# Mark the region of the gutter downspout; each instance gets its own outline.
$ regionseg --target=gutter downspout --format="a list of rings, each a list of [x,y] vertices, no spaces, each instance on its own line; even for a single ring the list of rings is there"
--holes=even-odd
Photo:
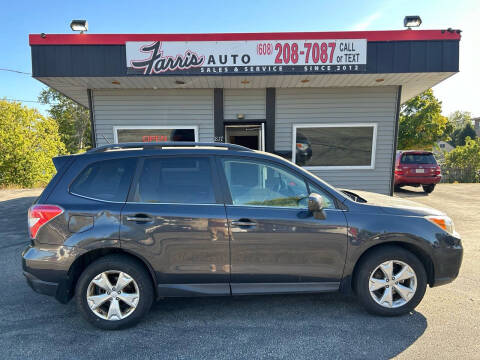
[[[399,121],[401,103],[401,99],[402,87],[401,84],[398,88],[397,97],[396,112],[395,117],[394,138],[393,147],[392,162],[391,177],[390,192],[390,196],[393,196],[394,192],[395,165],[396,159],[396,154],[398,141]]]
[[[96,146],[96,131],[94,118],[93,101],[93,94],[91,89],[87,89],[88,103],[90,119],[91,129],[91,135],[92,147],[95,148]]]

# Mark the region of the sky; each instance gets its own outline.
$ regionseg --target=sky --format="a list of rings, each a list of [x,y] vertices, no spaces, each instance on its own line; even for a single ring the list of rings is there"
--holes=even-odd
[[[3,5],[0,14],[0,69],[8,69],[31,73],[31,55],[27,36],[31,33],[72,33],[69,26],[71,19],[88,19],[90,33],[191,33],[246,32],[333,31],[360,30],[389,30],[402,29],[404,15],[420,15],[423,22],[420,29],[445,29],[450,27],[463,30],[460,44],[460,72],[434,87],[435,94],[442,102],[444,116],[456,110],[469,111],[474,116],[480,116],[480,28],[478,24],[480,17],[480,0],[469,0],[361,1],[285,0],[199,1],[144,0],[140,1],[107,0],[55,1],[50,0],[36,1],[15,0]],[[25,105],[37,108],[45,115],[46,107],[37,102],[39,93],[45,86],[29,75],[0,70],[0,98],[23,100]]]

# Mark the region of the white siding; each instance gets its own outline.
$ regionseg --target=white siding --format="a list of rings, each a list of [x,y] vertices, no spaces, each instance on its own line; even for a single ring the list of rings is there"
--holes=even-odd
[[[275,151],[291,151],[293,124],[322,123],[378,123],[375,163],[375,168],[370,170],[353,169],[349,170],[318,170],[312,172],[333,185],[345,188],[366,190],[385,194],[389,193],[391,179],[397,92],[397,87],[390,87],[336,88],[277,89],[276,102]]]
[[[332,184],[341,187],[379,192],[388,194],[390,187],[396,104],[397,86],[345,88],[278,88],[276,94],[275,151],[291,151],[293,124],[322,123],[377,123],[378,127],[375,166],[374,170],[323,170],[314,172]],[[197,125],[199,129],[199,141],[213,141],[214,130],[213,113],[213,89],[161,89],[157,90],[135,89],[93,90],[94,119],[96,128],[96,139],[99,146],[107,143],[106,139],[113,143],[113,126],[134,126]],[[233,121],[238,113],[244,113],[246,120],[265,120],[265,89],[224,89],[224,119]]]
[[[224,89],[224,120],[237,120],[237,114],[241,113],[245,115],[245,120],[265,120],[266,106],[266,89]]]
[[[113,126],[134,126],[197,125],[199,129],[199,142],[213,142],[213,89],[169,89],[149,90],[133,89],[131,90],[93,90],[93,96],[94,118],[96,130],[96,136],[97,146],[108,144],[105,138],[113,144]]]

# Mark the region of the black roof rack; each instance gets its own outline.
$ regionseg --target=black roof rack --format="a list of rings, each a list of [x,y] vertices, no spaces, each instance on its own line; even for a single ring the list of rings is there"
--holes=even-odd
[[[206,147],[227,148],[228,150],[241,151],[253,151],[246,147],[239,145],[227,143],[222,143],[214,142],[210,143],[206,142],[160,142],[162,143],[154,142],[149,143],[137,142],[129,142],[131,143],[110,144],[94,148],[88,151],[87,153],[92,153],[105,152],[110,150],[135,149],[139,148],[144,150],[149,149],[159,149],[175,147]]]

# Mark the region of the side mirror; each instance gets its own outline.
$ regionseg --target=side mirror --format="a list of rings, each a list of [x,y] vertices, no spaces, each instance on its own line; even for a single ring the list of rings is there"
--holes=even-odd
[[[326,218],[325,214],[323,210],[324,208],[324,204],[323,199],[321,195],[315,193],[311,193],[308,198],[308,210],[313,213],[314,217],[317,219],[324,219]]]

